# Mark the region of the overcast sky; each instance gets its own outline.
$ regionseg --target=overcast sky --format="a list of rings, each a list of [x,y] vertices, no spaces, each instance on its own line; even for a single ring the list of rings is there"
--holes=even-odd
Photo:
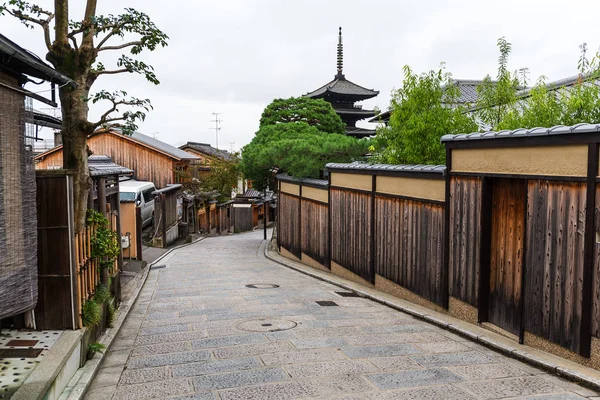
[[[147,0],[98,0],[99,14],[120,13],[124,6],[135,8],[148,14],[170,38],[169,46],[144,55],[143,59],[153,64],[162,84],[155,86],[134,75],[116,76],[110,75],[99,78],[93,89],[122,89],[138,97],[151,99],[155,108],[140,126],[140,131],[177,146],[191,140],[215,144],[213,112],[220,112],[222,121],[218,147],[239,149],[250,141],[257,129],[261,112],[273,99],[302,95],[330,81],[336,73],[336,50],[338,26],[343,26],[344,52],[344,71],[346,78],[360,85],[380,91],[379,96],[363,103],[365,107],[387,108],[391,90],[402,85],[402,66],[408,64],[418,73],[437,67],[442,60],[456,79],[481,79],[487,74],[495,75],[498,55],[496,40],[503,35],[514,45],[509,64],[512,70],[528,66],[533,82],[540,74],[554,80],[576,75],[580,43],[587,42],[591,53],[595,53],[600,43],[597,21],[600,10],[600,0],[518,0],[490,1],[374,0],[311,0],[295,1],[257,0],[169,1]],[[0,32],[44,59],[45,49],[40,30],[29,30],[9,16],[0,17]],[[85,0],[76,0],[70,6],[71,19],[80,19]],[[102,106],[94,106],[89,119],[94,120],[104,111]],[[52,1],[42,0],[38,4],[51,10]]]

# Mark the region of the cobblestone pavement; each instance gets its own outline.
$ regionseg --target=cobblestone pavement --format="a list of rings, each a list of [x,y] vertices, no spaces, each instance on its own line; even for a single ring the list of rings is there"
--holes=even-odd
[[[173,252],[164,261],[166,267],[152,269],[142,292],[106,357],[85,398],[89,400],[171,398],[183,400],[216,399],[298,399],[302,398],[343,399],[485,399],[512,398],[570,400],[593,398],[596,393],[508,358],[432,325],[366,299],[339,296],[340,288],[301,274],[267,260],[263,254],[262,231],[224,237],[211,238]]]

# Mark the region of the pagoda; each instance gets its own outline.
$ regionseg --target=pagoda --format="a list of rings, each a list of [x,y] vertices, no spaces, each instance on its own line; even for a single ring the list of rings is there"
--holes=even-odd
[[[304,95],[306,97],[317,99],[321,98],[329,102],[346,125],[346,135],[358,137],[367,137],[375,134],[375,130],[365,129],[356,126],[357,121],[375,116],[375,111],[363,109],[361,105],[355,105],[356,102],[372,98],[378,95],[379,91],[365,88],[354,83],[346,79],[343,73],[343,54],[342,29],[340,26],[337,48],[337,73],[332,81],[313,91]]]

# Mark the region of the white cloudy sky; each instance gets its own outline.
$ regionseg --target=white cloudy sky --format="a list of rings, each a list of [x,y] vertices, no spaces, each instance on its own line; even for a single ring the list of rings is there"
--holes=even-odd
[[[390,90],[402,83],[402,67],[407,64],[419,73],[434,68],[444,61],[455,78],[478,79],[496,72],[497,58],[496,40],[503,35],[514,45],[509,66],[513,69],[529,67],[532,80],[541,75],[553,80],[575,75],[580,44],[585,41],[593,54],[600,44],[597,26],[600,4],[599,0],[506,0],[502,1],[398,0],[305,0],[299,1],[267,0],[168,0],[99,0],[99,13],[118,13],[125,7],[133,7],[148,14],[170,37],[169,46],[143,56],[155,67],[161,83],[158,87],[148,83],[140,76],[106,76],[99,79],[93,88],[122,89],[138,97],[150,98],[155,108],[140,127],[141,131],[174,145],[192,141],[215,143],[212,112],[221,112],[222,121],[218,147],[238,149],[251,140],[257,128],[261,112],[273,98],[297,96],[313,90],[332,79],[335,73],[335,55],[338,25],[343,27],[346,77],[358,84],[381,91],[379,96],[363,104],[369,107],[387,108]],[[9,17],[0,17],[0,32],[44,58],[45,49],[40,31],[31,31]],[[81,18],[84,0],[72,1],[70,12],[73,19]],[[93,107],[91,113],[92,120],[104,111],[100,107]],[[53,1],[39,0],[40,5],[51,8]]]

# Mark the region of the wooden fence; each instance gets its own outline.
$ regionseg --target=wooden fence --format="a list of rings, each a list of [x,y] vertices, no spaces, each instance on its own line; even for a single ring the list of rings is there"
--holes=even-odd
[[[329,180],[298,179],[283,175],[278,175],[278,243],[281,253],[333,273],[473,322],[488,322],[529,344],[548,341],[600,363],[600,355],[592,349],[600,348],[600,224],[600,172],[598,168],[598,143],[582,144],[560,150],[543,145],[530,148],[514,168],[505,160],[519,156],[518,149],[498,149],[501,155],[484,152],[496,142],[490,141],[470,149],[476,162],[472,162],[461,141],[448,147],[448,166],[392,166],[357,164],[328,164]],[[554,169],[544,176],[539,170],[540,163]]]
[[[155,197],[154,226],[157,227],[157,233],[153,240],[157,246],[165,248],[177,240],[179,235],[178,226],[179,221],[177,200],[182,186],[181,184],[174,184],[162,189],[152,192]]]
[[[37,186],[38,244],[38,268],[40,296],[35,311],[35,321],[37,329],[76,329],[82,327],[81,313],[82,305],[93,296],[101,280],[99,260],[92,257],[92,238],[96,231],[96,226],[89,226],[79,233],[74,234],[73,205],[73,180],[71,171],[59,170],[38,170],[36,174]],[[119,267],[117,258],[108,272],[117,285]],[[108,213],[111,229],[116,229],[118,216],[114,213]],[[118,300],[120,288],[112,288],[115,296]]]

